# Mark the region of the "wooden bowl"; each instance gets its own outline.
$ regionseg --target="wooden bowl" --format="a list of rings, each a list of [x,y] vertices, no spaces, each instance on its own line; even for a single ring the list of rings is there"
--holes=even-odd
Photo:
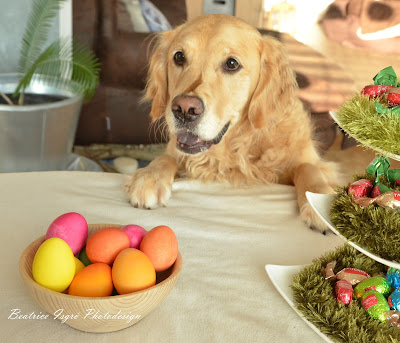
[[[32,263],[36,252],[45,239],[45,235],[33,242],[25,249],[20,258],[19,265],[20,273],[29,293],[42,309],[49,313],[49,318],[55,317],[71,327],[81,331],[90,332],[112,332],[126,328],[138,322],[157,307],[164,300],[174,287],[180,273],[182,266],[182,258],[180,252],[173,266],[166,271],[161,273],[157,273],[157,281],[156,285],[147,289],[129,294],[104,297],[83,297],[70,295],[53,291],[40,285],[33,280],[32,273]],[[89,235],[100,229],[107,227],[114,227],[121,228],[121,225],[107,224],[93,224],[89,226]]]

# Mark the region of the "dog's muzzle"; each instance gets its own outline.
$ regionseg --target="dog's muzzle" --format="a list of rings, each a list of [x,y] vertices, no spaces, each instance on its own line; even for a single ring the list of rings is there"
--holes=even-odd
[[[186,129],[182,129],[177,132],[177,148],[181,151],[188,154],[195,154],[206,151],[213,145],[215,145],[219,143],[227,131],[229,127],[230,123],[228,122],[219,133],[213,140],[206,141],[201,139],[196,135]]]

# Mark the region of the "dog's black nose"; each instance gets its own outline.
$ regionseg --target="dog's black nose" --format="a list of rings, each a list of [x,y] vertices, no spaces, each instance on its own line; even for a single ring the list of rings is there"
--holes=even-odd
[[[172,102],[172,111],[175,117],[181,121],[185,122],[186,121],[193,121],[199,118],[203,114],[204,110],[204,106],[202,101],[199,97],[195,96],[184,95],[176,96]]]

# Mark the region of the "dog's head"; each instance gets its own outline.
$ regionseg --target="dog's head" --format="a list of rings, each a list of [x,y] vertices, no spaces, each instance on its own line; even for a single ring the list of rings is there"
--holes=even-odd
[[[153,122],[164,115],[172,139],[176,139],[176,146],[179,151],[188,154],[194,154],[206,151],[221,141],[236,126],[248,121],[254,129],[263,129],[276,120],[284,113],[284,109],[294,95],[296,84],[293,73],[289,67],[288,61],[280,43],[273,38],[261,36],[259,32],[238,18],[225,15],[208,15],[200,17],[173,30],[160,33],[157,38],[155,48],[150,62],[149,75],[146,90],[145,99],[152,100],[151,115]]]

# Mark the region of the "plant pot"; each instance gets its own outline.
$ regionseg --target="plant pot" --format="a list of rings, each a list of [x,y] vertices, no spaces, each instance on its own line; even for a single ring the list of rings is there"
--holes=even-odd
[[[66,87],[61,89],[46,85],[46,83],[34,78],[24,93],[39,94],[44,94],[63,97],[63,100],[54,102],[34,105],[13,106],[0,104],[0,172],[13,172],[59,170],[65,169],[65,161],[71,154],[82,102],[82,97]],[[19,74],[0,74],[0,91],[7,94],[13,93],[17,86],[19,79]]]

